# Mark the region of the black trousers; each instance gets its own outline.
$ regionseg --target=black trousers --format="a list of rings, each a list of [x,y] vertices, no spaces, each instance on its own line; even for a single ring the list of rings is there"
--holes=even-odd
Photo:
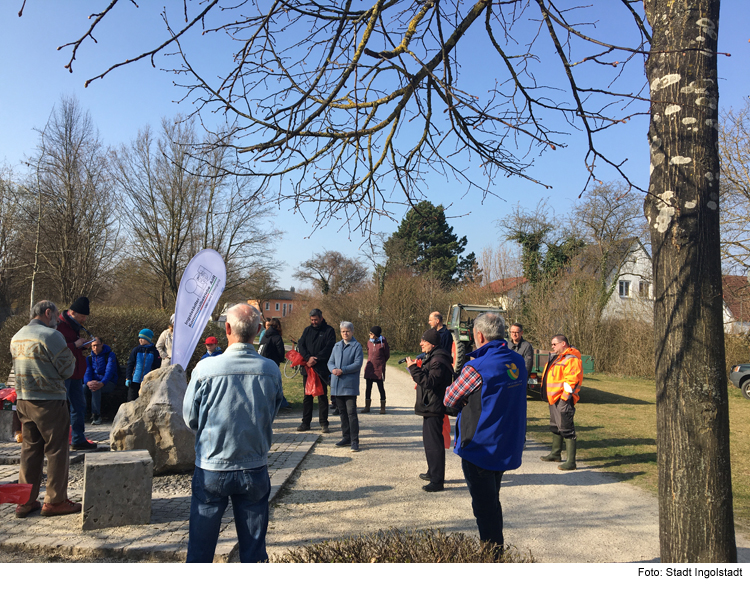
[[[432,416],[428,417],[423,417],[423,441],[428,468],[427,473],[431,483],[440,484],[444,484],[445,472],[445,449],[443,435],[442,431],[444,418],[443,416]]]
[[[303,395],[303,410],[302,423],[308,426],[311,424],[313,412],[313,400],[317,398],[318,402],[318,408],[319,422],[321,426],[328,426],[329,405],[327,391],[327,385],[322,379],[321,381],[323,386],[324,394],[320,396],[316,397],[307,395]],[[303,389],[307,379],[308,378],[303,366]]]
[[[359,426],[357,412],[356,396],[335,396],[334,398],[340,413],[342,433],[343,439],[348,440],[353,443],[359,443]]]
[[[365,400],[370,402],[371,398],[372,388],[373,382],[377,384],[380,395],[380,400],[385,402],[386,397],[383,380],[364,379],[366,383],[365,396]]]
[[[133,401],[139,398],[139,392],[141,387],[141,383],[130,382],[132,383],[128,386],[127,403]]]
[[[565,402],[561,397],[554,405],[550,405],[550,431],[554,434],[558,434],[562,436],[566,439],[575,439],[576,435],[574,423],[575,407],[572,398]]]
[[[481,541],[488,541],[502,547],[504,543],[502,509],[499,496],[503,472],[484,469],[462,458],[462,468],[472,500],[472,507],[478,528]]]

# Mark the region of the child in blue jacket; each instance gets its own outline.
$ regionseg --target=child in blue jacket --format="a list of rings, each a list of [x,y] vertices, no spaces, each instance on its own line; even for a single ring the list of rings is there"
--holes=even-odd
[[[156,348],[153,344],[153,331],[149,329],[145,328],[138,334],[139,345],[132,349],[128,361],[126,373],[126,386],[128,386],[128,392],[127,401],[129,402],[137,399],[139,396],[140,387],[144,377],[151,371],[160,367],[161,363],[161,358]]]

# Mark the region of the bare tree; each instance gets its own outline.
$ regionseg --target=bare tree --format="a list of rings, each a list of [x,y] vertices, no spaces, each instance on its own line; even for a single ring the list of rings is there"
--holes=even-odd
[[[270,300],[273,293],[279,289],[276,277],[271,269],[265,267],[261,267],[253,271],[247,279],[243,287],[243,292],[248,299],[257,301],[260,308],[261,313],[264,314],[265,304]]]
[[[63,302],[70,302],[82,295],[96,297],[110,275],[117,259],[119,230],[119,215],[117,202],[112,197],[112,185],[107,151],[100,142],[98,133],[88,112],[83,110],[75,98],[63,97],[52,113],[44,129],[39,131],[39,143],[31,164],[35,171],[29,180],[25,210],[33,226],[39,225],[39,271],[45,281],[47,291]]]
[[[170,46],[179,61],[169,67],[179,75],[198,112],[225,112],[235,133],[233,143],[243,153],[268,163],[264,175],[292,180],[279,196],[291,199],[296,207],[311,201],[319,203],[319,221],[341,216],[368,230],[375,216],[389,214],[391,205],[405,199],[412,204],[427,195],[426,173],[434,169],[491,195],[495,179],[513,175],[542,183],[531,175],[527,155],[564,146],[562,135],[550,125],[578,123],[590,141],[586,160],[593,178],[599,162],[621,167],[596,148],[595,133],[624,122],[632,114],[647,112],[645,89],[629,89],[620,75],[633,56],[645,55],[649,36],[639,12],[626,0],[611,9],[612,17],[632,24],[631,47],[616,46],[599,39],[586,11],[559,9],[550,0],[478,1],[471,3],[429,0],[423,2],[374,0],[364,7],[350,0],[325,4],[315,1],[229,3],[213,0],[162,12],[167,26],[166,39],[152,50],[113,66],[86,84],[129,62],[154,58]],[[190,47],[185,34],[193,28],[202,28],[204,42],[227,36],[236,43],[235,58],[225,70],[206,72],[195,58],[201,50]],[[470,38],[496,81],[481,97],[462,85],[459,50]],[[533,67],[538,52],[547,52],[550,40],[571,88],[561,91],[558,70]],[[96,14],[88,31],[73,43],[69,69],[84,44],[119,2],[114,0]],[[466,148],[477,155],[484,178],[466,172],[465,160],[455,155]],[[584,61],[609,67],[611,84],[602,83],[601,72],[575,67]],[[570,57],[573,52],[584,52],[580,59]]]
[[[630,187],[620,182],[608,182],[597,185],[574,202],[570,215],[570,224],[580,229],[581,236],[587,245],[577,258],[575,264],[579,270],[585,270],[591,274],[597,287],[595,301],[591,310],[598,325],[605,308],[618,284],[619,272],[623,265],[633,261],[640,245],[648,245],[648,225],[638,200],[632,198]],[[651,283],[653,275],[649,272],[643,279]]]
[[[746,99],[743,107],[736,111],[730,110],[724,114],[719,133],[721,175],[720,180],[721,206],[720,210],[721,222],[722,257],[724,268],[729,272],[747,273],[750,268],[750,100]]]
[[[553,0],[401,1],[374,0],[368,8],[348,0],[324,4],[314,1],[225,3],[213,0],[181,5],[185,26],[169,28],[173,15],[165,13],[167,39],[156,48],[110,67],[97,78],[138,59],[152,59],[166,48],[174,48],[183,64],[175,70],[193,80],[185,84],[197,111],[222,111],[230,117],[239,150],[268,162],[267,176],[289,179],[289,189],[280,193],[295,204],[318,203],[319,219],[343,216],[367,230],[374,216],[388,213],[393,200],[413,203],[423,197],[429,171],[451,175],[486,193],[492,193],[495,179],[512,174],[533,180],[528,168],[535,153],[562,145],[559,133],[570,123],[588,140],[586,163],[592,180],[601,162],[624,174],[621,164],[598,149],[597,134],[641,113],[650,113],[649,137],[653,167],[645,207],[651,229],[656,293],[655,320],[661,543],[663,561],[731,561],[736,559],[729,460],[727,400],[722,327],[718,213],[717,58],[719,0],[621,0],[598,12],[596,7],[559,8]],[[224,34],[238,45],[228,69],[208,75],[192,59],[185,31],[202,26],[206,35]],[[493,82],[481,92],[476,84],[462,85],[459,52],[470,38]],[[111,0],[77,41],[72,42],[71,66],[83,44],[119,1]],[[617,45],[599,37],[595,15],[609,20],[628,41]],[[647,84],[633,84],[621,73],[631,62],[638,70],[646,57]],[[472,154],[472,173],[461,153]],[[539,57],[553,47],[550,59]]]
[[[520,260],[519,253],[508,243],[502,243],[494,248],[486,247],[481,251],[479,264],[484,272],[483,279],[483,285],[489,285],[496,281],[522,277],[523,271]]]
[[[365,281],[368,271],[365,265],[355,258],[350,258],[337,251],[330,251],[326,250],[322,253],[314,255],[309,259],[301,264],[293,276],[297,279],[311,282],[324,296],[345,295],[351,292]]]
[[[8,167],[4,166],[0,168],[0,323],[13,313],[13,306],[20,295],[20,271],[23,266],[22,254],[23,220],[21,214],[20,199],[19,192],[24,189],[14,181],[14,172]]]
[[[150,128],[141,129],[130,146],[123,146],[116,152],[117,185],[128,204],[130,213],[126,218],[133,239],[131,248],[137,259],[147,265],[160,282],[158,290],[160,305],[164,307],[172,305],[177,293],[182,272],[192,256],[203,248],[212,248],[221,254],[227,266],[226,297],[232,297],[253,270],[259,267],[275,269],[271,249],[273,241],[279,234],[269,222],[270,209],[262,204],[263,191],[253,187],[250,179],[230,172],[235,165],[230,149],[225,146],[217,146],[209,150],[200,150],[195,146],[199,142],[194,125],[178,116],[172,120],[163,119],[161,133],[155,138]]]

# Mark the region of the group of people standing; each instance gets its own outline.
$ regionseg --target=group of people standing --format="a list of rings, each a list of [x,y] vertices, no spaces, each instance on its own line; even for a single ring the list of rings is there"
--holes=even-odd
[[[341,416],[342,438],[336,445],[340,447],[349,446],[354,453],[359,451],[359,421],[357,413],[357,399],[360,388],[360,373],[364,358],[362,345],[354,338],[354,325],[346,321],[340,323],[341,340],[337,343],[334,329],[324,320],[322,311],[316,308],[310,311],[310,325],[306,327],[298,342],[298,350],[308,368],[312,369],[321,380],[322,390],[317,397],[306,393],[303,398],[303,417],[297,431],[309,431],[312,420],[314,398],[318,399],[318,419],[323,433],[329,433],[329,419],[328,384],[335,413]],[[380,414],[386,414],[386,395],[384,385],[386,363],[390,356],[390,348],[379,326],[373,326],[370,330],[368,344],[368,359],[364,375],[366,383],[364,413],[370,413],[373,383],[377,385],[380,396]],[[307,389],[308,372],[302,371],[303,385]]]
[[[453,371],[453,361],[446,341],[442,337],[450,333],[442,324],[442,316],[436,311],[430,315],[429,327],[420,340],[421,358],[406,357],[407,366],[416,386],[415,413],[423,417],[423,441],[428,469],[418,477],[429,482],[422,488],[427,492],[444,491],[445,465],[445,448],[449,439],[449,415],[457,416],[454,451],[460,458],[481,540],[493,543],[498,554],[504,546],[502,511],[499,494],[504,471],[516,469],[521,465],[526,433],[526,392],[529,374],[532,368],[534,351],[530,343],[523,339],[523,326],[517,323],[510,327],[510,341],[505,341],[505,322],[499,314],[488,312],[478,315],[473,324],[474,349],[457,377]],[[567,453],[567,460],[558,467],[562,470],[575,470],[576,440],[573,418],[582,380],[581,354],[569,345],[565,335],[558,334],[551,339],[552,354],[543,371],[542,392],[550,406],[550,429],[553,434],[553,449],[541,460],[560,462],[564,439]]]
[[[242,562],[264,561],[270,487],[267,464],[272,435],[272,423],[285,402],[279,366],[284,357],[280,322],[268,321],[257,353],[251,343],[260,329],[261,312],[245,303],[229,308],[225,328],[228,346],[223,353],[216,342],[206,342],[207,353],[194,370],[183,401],[184,420],[196,433],[196,466],[193,478],[188,555],[188,562],[212,562],[224,511],[231,497]],[[503,552],[503,523],[499,492],[503,473],[520,467],[526,431],[526,388],[532,347],[522,339],[522,326],[512,325],[510,347],[505,340],[505,324],[501,315],[486,311],[472,323],[475,349],[457,377],[454,373],[442,316],[434,311],[419,344],[423,355],[405,360],[416,387],[415,413],[423,418],[423,438],[428,470],[418,477],[426,481],[425,492],[444,490],[447,415],[456,416],[454,453],[459,454],[481,540],[492,542],[498,554]],[[17,506],[16,516],[22,518],[39,509],[45,517],[80,512],[82,506],[67,499],[68,461],[68,424],[72,425],[73,449],[87,445],[76,442],[76,429],[82,429],[85,399],[76,384],[101,393],[111,379],[114,354],[98,338],[87,341],[77,335],[88,317],[88,300],[81,298],[61,314],[53,302],[43,301],[34,305],[31,322],[14,336],[11,342],[23,439],[19,482],[33,485],[28,502]],[[316,308],[298,344],[306,365],[320,377],[324,388],[318,397],[320,427],[328,433],[327,385],[341,417],[342,439],[335,445],[360,451],[357,399],[364,354],[351,322],[340,322],[341,341]],[[553,449],[543,460],[559,462],[562,470],[575,470],[576,435],[573,420],[582,380],[581,357],[563,334],[552,337],[552,355],[543,372],[542,389],[549,402]],[[385,413],[385,365],[391,352],[379,326],[373,326],[369,331],[365,411],[370,411],[372,386],[377,384],[381,398],[381,413]],[[139,366],[168,360],[171,349],[162,357],[149,329],[142,330],[128,369],[129,382]],[[313,408],[313,395],[304,395],[301,431],[309,430]],[[48,463],[45,504],[38,501],[45,455]],[[94,350],[88,365],[80,350],[90,344]],[[563,440],[568,460],[562,464]]]

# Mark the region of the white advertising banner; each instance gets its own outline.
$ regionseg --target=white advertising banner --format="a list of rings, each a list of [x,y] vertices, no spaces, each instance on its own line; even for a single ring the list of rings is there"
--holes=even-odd
[[[221,255],[213,249],[204,249],[194,256],[187,266],[181,280],[176,301],[173,341],[171,363],[186,368],[207,323],[218,302],[226,283],[226,267]]]

